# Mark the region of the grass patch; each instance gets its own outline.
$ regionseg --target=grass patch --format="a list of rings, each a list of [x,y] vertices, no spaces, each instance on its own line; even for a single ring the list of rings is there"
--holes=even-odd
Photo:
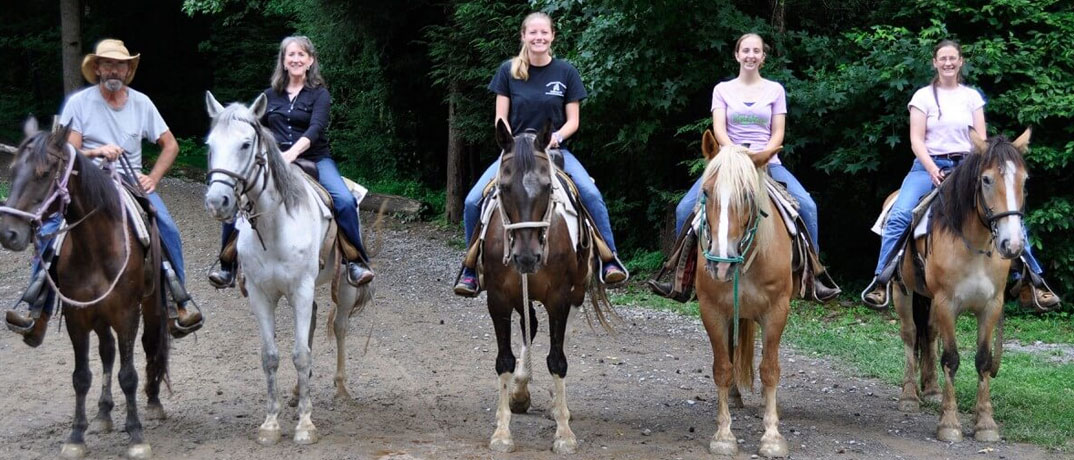
[[[1074,450],[1071,434],[1074,428],[1074,363],[1060,364],[1049,360],[1047,355],[1016,352],[1006,349],[999,375],[992,380],[991,393],[996,419],[1005,438],[1067,451]],[[896,387],[900,384],[904,365],[901,339],[898,335],[899,325],[892,315],[875,313],[861,306],[822,306],[807,302],[795,301],[783,341],[801,351],[835,358],[853,373],[879,379]],[[1039,316],[1011,315],[1006,318],[1005,339],[1031,344],[1037,341],[1059,344],[1074,344],[1074,326],[1067,312]],[[960,367],[955,383],[959,409],[962,413],[972,413],[976,398],[977,377],[974,365],[976,322],[972,316],[962,316],[957,322],[956,331],[960,355]],[[630,305],[677,312],[695,317],[699,316],[697,302],[682,304],[655,296],[637,285],[613,293],[612,302],[618,305]]]

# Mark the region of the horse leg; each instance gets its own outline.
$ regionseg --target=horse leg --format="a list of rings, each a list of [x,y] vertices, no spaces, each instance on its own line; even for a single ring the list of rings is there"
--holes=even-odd
[[[975,361],[978,378],[978,385],[975,412],[975,440],[983,442],[998,442],[1000,439],[998,426],[994,420],[990,394],[990,380],[992,376],[992,369],[997,368],[999,363],[994,363],[992,359],[997,359],[991,348],[992,339],[996,325],[1000,320],[1003,306],[1000,300],[996,299],[978,314],[978,326],[977,349]]]
[[[955,391],[955,377],[959,364],[959,358],[955,334],[955,313],[951,307],[939,299],[934,299],[932,305],[932,321],[938,331],[943,344],[943,353],[941,359],[945,380],[941,406],[941,414],[937,431],[937,439],[946,442],[960,442],[963,438],[961,424],[958,417],[957,405]]]
[[[729,408],[730,390],[733,385],[733,376],[732,365],[729,350],[729,323],[725,318],[719,317],[719,312],[708,313],[709,308],[716,309],[701,300],[702,319],[709,336],[713,354],[712,376],[717,389],[718,399],[717,430],[710,441],[709,450],[713,455],[732,456],[736,455],[738,450],[737,439],[731,431],[731,418]],[[713,319],[712,315],[718,316]]]
[[[737,384],[733,383],[730,388],[729,395],[729,407],[734,408],[743,408],[745,407],[740,390]],[[727,337],[727,350],[733,350],[736,345],[733,342],[733,338],[731,334],[725,334]],[[732,366],[733,364],[733,356],[732,358]]]
[[[95,433],[110,433],[113,428],[111,417],[111,412],[114,406],[111,390],[112,380],[112,374],[116,351],[114,338],[109,327],[104,323],[95,328],[99,341],[99,352],[102,364],[102,381],[101,392],[98,403],[98,413],[91,422],[89,431]]]
[[[522,346],[520,354],[521,366],[515,369],[513,376],[513,389],[511,395],[510,408],[513,413],[519,414],[526,413],[531,403],[531,399],[528,387],[532,374],[532,362],[530,350],[532,342],[536,335],[538,326],[536,316],[536,311],[531,301],[528,306],[530,319],[530,330],[528,334],[525,328],[525,318],[520,316],[520,328],[522,336]]]
[[[899,318],[900,324],[900,336],[903,342],[905,366],[902,382],[902,389],[898,404],[898,410],[904,412],[917,412],[920,408],[920,398],[917,390],[918,364],[917,355],[919,334],[918,333],[918,326],[915,322],[913,307],[915,294],[904,295],[897,289],[893,289],[893,300],[895,311]]]
[[[151,457],[151,446],[143,440],[143,428],[137,413],[137,402],[138,376],[134,361],[134,343],[138,332],[139,309],[135,307],[130,310],[126,318],[121,318],[117,325],[117,336],[119,347],[120,360],[119,383],[126,399],[127,416],[125,426],[125,430],[130,437],[130,444],[128,448],[127,457],[135,459],[146,459]]]
[[[165,380],[167,371],[169,339],[167,325],[168,321],[164,314],[164,308],[159,294],[143,298],[142,309],[143,327],[142,344],[146,357],[146,381],[144,390],[147,398],[145,417],[150,420],[166,420],[166,414],[159,397],[161,382]]]
[[[511,349],[511,317],[513,310],[509,307],[497,307],[501,305],[510,305],[500,299],[494,299],[495,293],[490,291],[488,303],[497,339],[498,352],[495,367],[498,377],[498,401],[496,415],[496,427],[489,444],[490,449],[497,452],[512,452],[516,449],[510,430],[510,423],[511,415],[509,390],[513,373],[516,367],[516,359]]]
[[[921,377],[921,387],[922,399],[933,403],[940,404],[942,397],[942,393],[938,384],[937,364],[936,359],[938,355],[938,347],[937,332],[934,327],[929,327],[926,332],[927,342],[927,346],[922,350],[919,362]]]
[[[313,280],[309,279],[306,284],[293,292],[289,297],[295,309],[295,334],[293,354],[293,361],[298,379],[298,409],[299,421],[295,429],[294,440],[296,444],[304,445],[316,443],[318,439],[316,428],[311,419],[312,409],[312,404],[310,396],[310,384],[312,368],[312,356],[310,344],[312,338],[314,318],[314,306],[313,299],[314,291]]]
[[[764,338],[760,368],[761,378],[765,403],[765,413],[763,421],[765,431],[761,439],[759,454],[766,457],[786,457],[789,452],[788,443],[778,430],[779,419],[776,394],[780,378],[779,349],[781,338],[786,322],[786,312],[782,315],[772,312],[768,316],[763,327]],[[774,303],[777,305],[785,305],[784,312],[789,311],[789,298]],[[749,344],[739,343],[745,352],[752,349],[752,337]],[[749,327],[756,327],[750,323]]]
[[[316,324],[316,319],[317,305],[315,299],[312,303],[312,310],[309,331],[308,346],[312,356],[313,341]],[[299,386],[297,380],[296,383],[292,390],[292,395],[288,402],[289,407],[296,407],[299,400]],[[312,378],[312,366],[311,364],[310,374],[310,378]]]
[[[276,376],[279,363],[279,353],[275,341],[275,310],[278,299],[270,299],[256,286],[248,291],[251,306],[257,319],[262,343],[261,352],[262,366],[265,374],[267,387],[267,414],[265,420],[258,430],[258,442],[262,445],[273,445],[279,441],[281,432],[278,420],[278,416],[280,409],[276,383]]]
[[[547,360],[547,365],[554,382],[553,413],[557,425],[552,452],[559,454],[570,454],[575,452],[577,448],[576,437],[569,426],[570,412],[567,403],[565,378],[567,373],[568,365],[564,350],[564,345],[566,340],[567,326],[575,309],[562,301],[562,308],[549,309],[550,351]]]
[[[92,373],[89,367],[89,331],[84,329],[83,325],[78,323],[76,316],[86,316],[69,314],[65,316],[68,333],[75,353],[75,368],[72,374],[72,381],[76,396],[74,420],[71,433],[62,447],[61,456],[67,458],[83,458],[86,454],[84,435],[88,425],[85,413],[85,399],[92,382]]]
[[[334,397],[336,401],[353,401],[353,398],[348,391],[346,387],[347,376],[346,375],[346,346],[345,344],[349,328],[350,306],[345,311],[341,311],[341,306],[346,304],[341,300],[350,296],[340,296],[341,302],[337,303],[333,322],[332,326],[337,344],[337,367],[333,382],[336,392]]]

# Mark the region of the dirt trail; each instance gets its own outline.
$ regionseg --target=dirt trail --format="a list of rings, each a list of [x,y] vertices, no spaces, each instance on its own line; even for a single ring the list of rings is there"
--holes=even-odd
[[[512,419],[517,453],[494,456],[486,447],[494,427],[496,341],[483,299],[457,299],[449,290],[461,252],[448,246],[450,234],[420,223],[389,223],[384,232],[385,246],[375,261],[377,290],[375,305],[353,320],[348,344],[349,388],[355,400],[342,404],[333,401],[334,345],[323,336],[328,297],[322,288],[317,335],[314,348],[313,417],[322,439],[312,447],[292,444],[295,408],[284,407],[281,419],[285,436],[278,446],[262,447],[254,439],[265,412],[265,386],[259,358],[259,340],[248,305],[236,290],[215,291],[204,279],[218,248],[218,226],[202,208],[203,185],[171,179],[162,184],[162,194],[183,233],[190,289],[207,316],[207,326],[197,337],[174,341],[171,371],[174,394],[164,396],[167,421],[144,421],[155,458],[327,458],[394,459],[549,458],[555,424],[549,412],[551,380],[543,363],[549,345],[543,315],[534,355],[533,409]],[[666,459],[707,457],[706,443],[715,431],[715,397],[708,340],[696,319],[632,308],[619,308],[624,321],[615,336],[581,327],[569,343],[568,399],[580,448],[575,458]],[[932,439],[938,417],[932,413],[908,415],[895,411],[896,387],[842,373],[827,359],[801,355],[784,348],[779,395],[783,433],[790,443],[792,458],[985,458],[1030,459],[1055,458],[1055,453],[1023,444],[944,443]],[[71,348],[65,332],[52,323],[44,346],[30,350],[10,331],[0,333],[0,459],[50,458],[57,456],[70,427],[73,404]],[[741,441],[739,458],[749,458],[757,449],[762,431],[760,394],[748,394],[745,409],[732,410],[734,431]],[[28,254],[0,253],[0,305],[11,305],[24,287],[28,276]],[[288,393],[296,376],[288,355],[292,345],[290,308],[283,302],[279,308],[280,388]],[[126,453],[125,433],[86,436],[91,458],[115,458]],[[88,404],[93,415],[100,384],[99,359],[93,357],[95,380]],[[117,384],[113,419],[120,430],[124,404]],[[139,372],[145,363],[139,350]],[[973,427],[967,414],[963,425]]]

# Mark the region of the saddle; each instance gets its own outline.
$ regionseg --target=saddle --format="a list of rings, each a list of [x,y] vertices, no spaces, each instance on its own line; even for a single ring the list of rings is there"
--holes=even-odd
[[[939,189],[935,188],[920,199],[911,212],[911,223],[897,239],[891,258],[885,263],[884,268],[878,278],[884,280],[896,280],[899,287],[903,294],[909,293],[898,268],[901,259],[908,249],[911,253],[915,274],[915,291],[924,293],[928,292],[925,280],[925,264],[930,242],[928,236],[931,229],[931,207],[936,198]],[[897,191],[889,197],[871,230],[883,237],[883,230],[890,215],[890,211],[898,197],[899,192]],[[925,252],[919,252],[914,242],[923,238],[925,242]]]
[[[805,224],[798,211],[798,202],[786,189],[784,185],[765,175],[765,187],[787,229],[788,233],[792,240],[792,269],[797,285],[795,290],[800,298],[809,298],[820,301],[813,292],[814,278],[818,279],[826,286],[837,287],[820,261]],[[697,237],[700,230],[701,218],[699,211],[700,200],[685,221],[689,223],[677,237],[672,254],[667,259],[654,279],[660,279],[667,273],[673,273],[670,292],[662,293],[667,297],[680,302],[687,302],[693,298],[697,263]],[[753,260],[751,256],[745,263],[743,270],[748,269]]]
[[[548,151],[555,167],[554,180],[552,184],[552,209],[566,222],[574,251],[579,254],[591,251],[598,256],[600,264],[598,275],[601,283],[605,283],[603,278],[604,264],[615,260],[615,256],[598,231],[591,215],[582,202],[576,184],[563,169],[563,158],[558,149],[552,149]],[[481,211],[478,226],[470,241],[464,258],[463,266],[476,270],[479,286],[484,286],[482,260],[483,244],[493,211],[498,208],[499,195],[495,179],[484,187],[479,205]]]

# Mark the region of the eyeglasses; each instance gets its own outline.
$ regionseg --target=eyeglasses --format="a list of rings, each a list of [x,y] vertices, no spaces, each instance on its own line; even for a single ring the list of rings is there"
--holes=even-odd
[[[108,69],[118,69],[125,68],[129,67],[129,61],[111,61],[99,60],[97,65],[101,68]]]

